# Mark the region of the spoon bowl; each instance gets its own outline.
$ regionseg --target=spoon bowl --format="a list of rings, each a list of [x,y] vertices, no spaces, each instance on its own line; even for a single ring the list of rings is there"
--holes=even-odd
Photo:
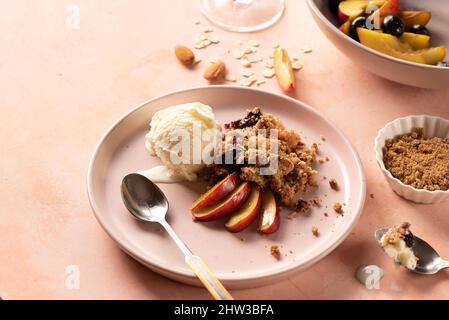
[[[410,271],[421,274],[434,274],[445,268],[449,268],[449,261],[446,261],[440,257],[436,250],[432,247],[425,241],[413,234],[414,239],[412,248],[411,248],[414,254],[418,259],[416,268]],[[379,242],[382,238],[385,233],[390,229],[386,228],[382,228],[375,231],[375,239]]]
[[[421,239],[415,236],[414,241],[413,251],[415,255],[419,258],[416,269],[414,271],[418,273],[425,274],[434,274],[441,270],[444,266],[445,261],[441,258],[438,254],[428,243]]]
[[[125,177],[122,182],[121,189],[122,198],[125,205],[132,215],[138,219],[149,222],[160,222],[164,220],[169,208],[169,204],[167,199],[159,187],[150,180],[139,174],[133,173],[126,176]]]

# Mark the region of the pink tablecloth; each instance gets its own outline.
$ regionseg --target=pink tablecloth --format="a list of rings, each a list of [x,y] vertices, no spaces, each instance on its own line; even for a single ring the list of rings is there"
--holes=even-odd
[[[148,270],[124,254],[100,227],[90,209],[86,194],[85,180],[88,162],[97,140],[118,117],[143,101],[170,91],[205,84],[199,68],[191,72],[180,66],[172,55],[174,44],[181,43],[192,45],[206,23],[193,1],[174,0],[168,1],[47,0],[43,1],[12,1],[2,6],[0,25],[3,39],[0,44],[2,74],[0,78],[2,123],[0,131],[2,137],[0,214],[0,296],[6,299],[21,298],[64,298],[85,299],[122,298],[126,299],[209,298],[207,291],[170,281]],[[258,39],[261,43],[260,52],[268,53],[274,43],[279,43],[298,56],[305,67],[300,73],[296,97],[314,107],[337,124],[356,146],[365,167],[369,194],[362,218],[353,232],[341,246],[318,264],[286,281],[261,289],[234,291],[235,298],[296,299],[360,298],[364,299],[449,298],[449,275],[447,271],[434,276],[415,276],[392,264],[372,240],[372,232],[376,227],[410,221],[415,232],[427,238],[442,255],[449,258],[449,205],[416,205],[401,199],[391,191],[376,164],[372,151],[374,135],[385,123],[399,116],[427,113],[449,118],[449,91],[422,90],[392,83],[365,72],[336,50],[315,25],[303,1],[289,0],[285,16],[275,27],[252,35],[233,34],[214,28],[222,43],[200,52],[203,60],[232,48],[236,40]],[[354,279],[355,267],[365,263],[375,263],[386,269],[380,290],[368,290]],[[66,283],[74,271],[80,271],[79,289]],[[276,82],[271,80],[261,88],[279,93]],[[79,9],[80,28],[69,17]],[[229,58],[230,69],[238,75],[237,63]],[[314,52],[304,55],[300,49],[304,45],[310,46]]]

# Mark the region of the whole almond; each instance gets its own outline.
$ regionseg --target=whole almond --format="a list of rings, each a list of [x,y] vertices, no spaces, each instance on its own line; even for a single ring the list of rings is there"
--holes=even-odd
[[[204,73],[204,78],[209,81],[214,81],[224,77],[226,71],[226,67],[224,62],[220,60],[219,60],[214,63],[210,64],[206,69]]]
[[[175,54],[179,61],[185,65],[187,66],[191,66],[194,62],[195,60],[195,56],[192,50],[185,46],[179,45],[175,47]]]

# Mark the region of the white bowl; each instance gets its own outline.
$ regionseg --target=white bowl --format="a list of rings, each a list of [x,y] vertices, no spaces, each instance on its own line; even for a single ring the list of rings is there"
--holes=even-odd
[[[449,190],[445,191],[431,191],[423,189],[419,189],[405,184],[391,174],[385,167],[383,160],[383,150],[386,140],[391,139],[399,135],[409,133],[415,128],[424,128],[424,137],[434,137],[449,138],[449,120],[438,117],[423,115],[418,115],[399,118],[389,123],[379,131],[374,143],[374,151],[377,162],[393,190],[399,195],[408,200],[418,203],[430,204],[431,203],[438,203],[449,199]]]
[[[347,56],[354,61],[371,72],[377,75],[396,82],[417,87],[439,89],[449,87],[449,68],[421,64],[410,62],[389,56],[369,48],[363,45],[346,35],[338,29],[338,19],[329,9],[328,0],[307,0],[308,6],[315,20],[320,28],[333,44]],[[429,24],[429,28],[432,36],[432,46],[443,45],[449,48],[449,34],[448,30],[449,8],[447,0],[434,0],[430,1],[408,0],[402,0],[401,3],[404,9],[424,10],[432,12],[432,18]],[[449,60],[448,56],[445,60]]]

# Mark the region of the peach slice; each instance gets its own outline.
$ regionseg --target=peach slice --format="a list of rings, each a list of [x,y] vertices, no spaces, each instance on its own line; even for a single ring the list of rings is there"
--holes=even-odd
[[[430,37],[426,35],[417,34],[406,32],[404,32],[402,36],[398,39],[403,42],[408,44],[414,50],[418,50],[425,49],[430,47]]]
[[[395,50],[403,52],[412,50],[411,46],[407,43],[401,41],[396,37],[386,33],[380,32],[376,30],[371,30],[359,28],[357,30],[358,35],[362,34],[363,42],[361,38],[360,41],[361,43],[371,48],[376,50],[376,47],[388,47]]]
[[[249,182],[243,182],[233,191],[224,198],[213,204],[209,206],[204,207],[192,213],[194,219],[199,221],[204,222],[215,220],[229,215],[236,210],[241,207],[246,200],[250,194],[251,190],[251,186]]]
[[[405,25],[406,30],[408,30],[414,26],[415,25],[423,25],[423,26],[427,25],[431,18],[431,12],[427,11],[404,11],[400,12],[399,17],[401,18]]]
[[[446,55],[446,48],[443,46],[436,47],[419,50],[410,50],[410,46],[408,43],[402,42],[396,37],[388,34],[373,31],[366,29],[358,28],[357,30],[360,42],[370,48],[388,55],[401,59],[413,62],[425,64],[434,65],[441,61],[443,61]]]
[[[222,199],[236,188],[240,182],[238,175],[235,171],[219,182],[215,185],[209,190],[192,203],[191,208],[192,211],[196,211],[200,209],[210,205]]]
[[[279,228],[280,224],[280,220],[279,207],[272,192],[268,189],[263,191],[263,200],[262,205],[260,210],[259,231],[265,234],[271,234],[276,232]]]
[[[340,26],[339,29],[341,31],[345,34],[349,36],[349,32],[351,23],[351,21],[349,20],[347,21]]]
[[[380,8],[373,13],[372,13],[368,19],[368,20],[375,21],[378,16],[380,22],[383,18],[389,15],[399,15],[401,11],[400,8],[400,0],[387,0]]]
[[[397,15],[401,12],[400,5],[400,0],[388,0],[380,7],[379,11],[380,13],[380,17],[384,17],[388,15]]]
[[[291,61],[287,52],[284,48],[276,48],[274,52],[274,63],[275,71],[280,87],[286,92],[294,90],[296,85],[296,81],[294,73],[292,67]]]
[[[254,219],[258,216],[259,212],[262,202],[263,194],[260,187],[254,184],[251,188],[251,192],[248,198],[244,204],[235,212],[233,214],[228,221],[225,226],[228,231],[236,233],[241,231],[248,227]]]
[[[351,21],[365,13],[366,8],[369,6],[375,6],[380,7],[385,4],[387,0],[356,0],[348,1],[349,0],[340,2],[338,10],[338,16],[341,23],[345,22],[349,20]]]

